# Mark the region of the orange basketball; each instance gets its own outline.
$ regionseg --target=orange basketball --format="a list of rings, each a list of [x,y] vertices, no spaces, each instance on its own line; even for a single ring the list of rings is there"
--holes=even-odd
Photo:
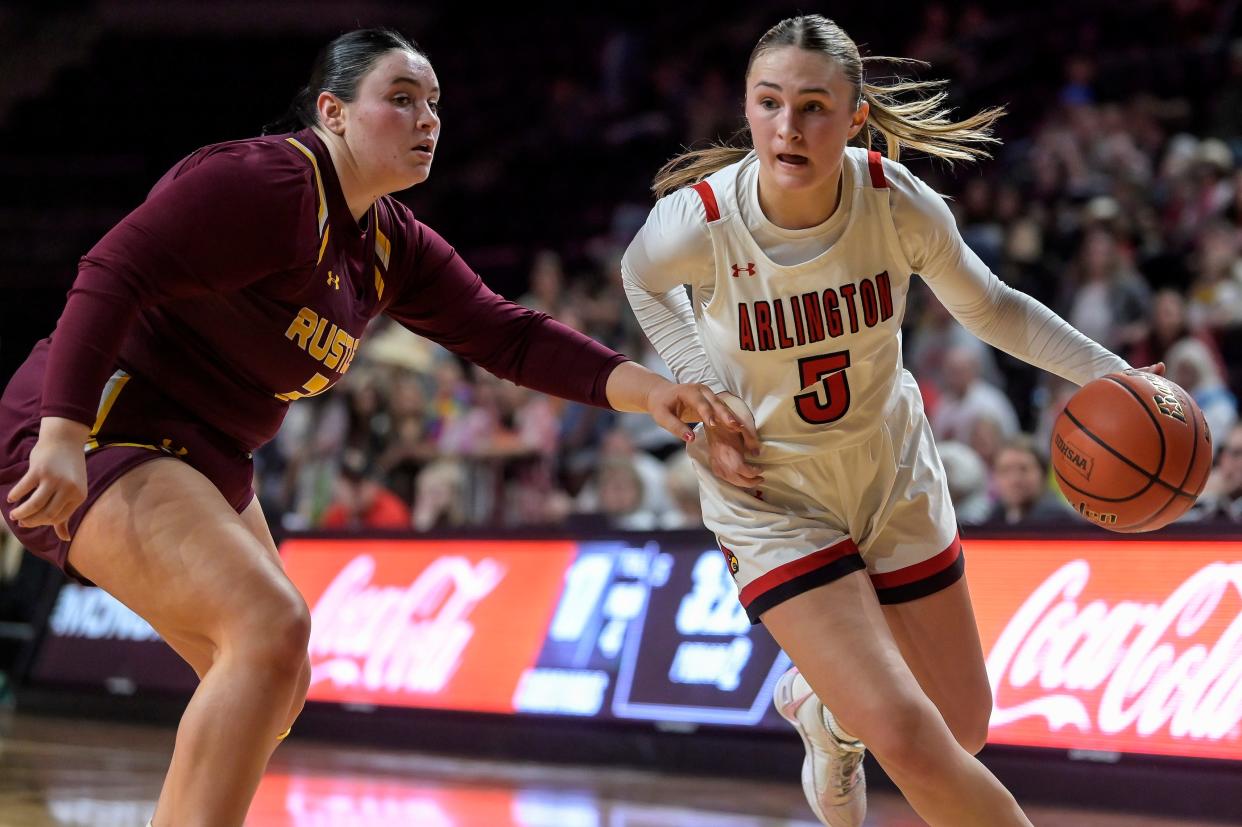
[[[1051,450],[1053,470],[1060,488],[1072,506],[1088,520],[1110,530],[1129,533],[1155,530],[1175,520],[1189,509],[1203,489],[1212,465],[1211,435],[1200,408],[1183,389],[1168,379],[1139,370],[1103,376],[1082,387],[1070,400],[1054,425]]]

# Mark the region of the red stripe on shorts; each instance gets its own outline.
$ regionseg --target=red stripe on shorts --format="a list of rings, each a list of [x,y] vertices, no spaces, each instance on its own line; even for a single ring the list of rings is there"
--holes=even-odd
[[[950,545],[942,552],[920,563],[890,572],[871,575],[871,581],[876,589],[891,588],[906,585],[932,576],[952,566],[962,552],[960,535],[955,535]]]
[[[748,607],[755,598],[779,586],[805,574],[828,565],[842,558],[858,553],[857,547],[852,539],[848,537],[831,546],[811,553],[806,556],[782,565],[749,583],[740,590],[739,598],[744,607]]]

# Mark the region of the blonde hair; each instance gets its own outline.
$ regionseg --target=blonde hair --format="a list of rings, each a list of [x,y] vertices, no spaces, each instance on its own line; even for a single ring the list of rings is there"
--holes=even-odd
[[[855,43],[835,22],[820,15],[804,15],[783,20],[762,35],[749,58],[747,75],[759,57],[778,48],[792,46],[820,53],[838,62],[856,91],[857,106],[866,101],[870,107],[868,121],[855,140],[870,150],[876,137],[883,137],[888,158],[898,160],[905,146],[948,161],[971,161],[992,156],[983,146],[1000,143],[992,134],[992,126],[1006,112],[1002,106],[986,109],[960,121],[950,120],[950,110],[943,105],[947,97],[944,80],[920,81],[899,78],[889,83],[867,82],[864,77],[864,64],[880,62],[925,65],[924,61],[886,57],[861,57]],[[665,164],[657,173],[652,188],[658,198],[699,181],[718,170],[741,159],[752,150],[748,130],[741,131],[728,142],[682,153]]]

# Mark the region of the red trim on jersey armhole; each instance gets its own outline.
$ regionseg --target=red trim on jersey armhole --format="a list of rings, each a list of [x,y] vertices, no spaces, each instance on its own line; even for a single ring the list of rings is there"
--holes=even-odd
[[[704,204],[706,211],[708,223],[720,219],[720,213],[714,192],[708,182],[704,181],[700,181],[691,187],[698,193]]]
[[[883,170],[881,153],[874,150],[868,151],[868,158],[869,170],[873,188],[887,188],[888,186]]]

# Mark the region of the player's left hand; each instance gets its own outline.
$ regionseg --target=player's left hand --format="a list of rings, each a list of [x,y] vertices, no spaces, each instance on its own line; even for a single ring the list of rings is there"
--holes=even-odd
[[[1159,362],[1153,365],[1141,368],[1135,370],[1151,373],[1160,376],[1165,376],[1165,365],[1163,362]]]
[[[743,489],[752,489],[762,484],[764,480],[761,467],[747,461],[747,454],[754,455],[746,450],[741,434],[736,433],[720,427],[706,427],[705,431],[707,448],[700,445],[690,446],[688,453],[708,466],[716,478]]]
[[[722,427],[741,435],[747,450],[759,451],[759,438],[752,423],[743,422],[707,385],[693,383],[681,384],[663,383],[650,391],[647,400],[647,410],[654,420],[663,428],[687,443],[694,442],[694,431],[686,427],[686,423],[702,422],[708,427]]]

